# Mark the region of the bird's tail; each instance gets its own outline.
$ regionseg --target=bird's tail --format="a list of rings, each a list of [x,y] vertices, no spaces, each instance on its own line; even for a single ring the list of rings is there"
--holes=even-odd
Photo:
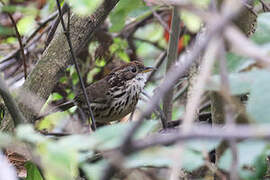
[[[56,106],[55,109],[58,109],[62,111],[65,111],[69,109],[74,106],[75,106],[75,104],[73,100],[69,101],[68,101]]]
[[[74,106],[75,106],[75,104],[73,100],[69,101],[68,101],[56,106],[45,112],[40,114],[40,115],[35,118],[35,120],[38,120],[43,118],[53,113],[60,111],[65,111],[69,109]]]

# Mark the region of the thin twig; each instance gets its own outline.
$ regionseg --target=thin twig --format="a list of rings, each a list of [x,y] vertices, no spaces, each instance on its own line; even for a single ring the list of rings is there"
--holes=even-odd
[[[159,107],[161,106],[157,106],[156,109],[156,110],[159,114],[161,121],[163,129],[167,128],[166,119],[165,115],[161,108]],[[143,90],[142,94],[146,96],[148,100],[151,100],[151,96],[150,96],[145,92]]]
[[[156,11],[155,9],[150,6],[149,7],[151,10],[154,16],[160,23],[167,32],[169,32],[169,34],[171,34],[170,27],[168,25]]]
[[[253,14],[257,17],[259,15],[254,11],[253,6],[250,5],[250,4],[243,2],[244,6]]]
[[[154,42],[149,40],[136,37],[134,37],[131,39],[138,41],[139,41],[153,45],[153,46],[162,51],[163,51],[166,49],[162,47],[156,42]]]
[[[232,50],[233,50],[239,53],[238,54],[251,57],[252,58],[259,63],[264,66],[269,66],[270,64],[270,59],[267,51],[264,50],[250,40],[241,33],[237,28],[233,26],[228,26],[224,32],[226,39],[233,45]]]
[[[257,139],[262,139],[269,140],[270,138],[269,126],[267,125],[257,126],[259,125],[235,125],[234,127],[230,126],[218,126],[213,127],[209,125],[205,126],[199,125],[194,125],[188,133],[179,132],[176,128],[176,130],[167,131],[166,133],[152,135],[145,138],[132,141],[132,148],[130,153],[132,153],[151,147],[159,145],[170,145],[178,142],[195,139],[199,139],[216,140],[225,139],[229,140],[234,139],[250,139],[248,140]]]
[[[151,71],[151,72],[147,79],[146,84],[150,81],[151,81],[151,80],[154,76],[155,74],[158,70],[164,61],[167,53],[165,50],[164,52],[160,54],[156,61],[154,66],[155,70],[153,71]]]
[[[53,132],[39,131],[42,135],[47,136],[53,136],[58,137],[69,136],[73,134],[67,133],[63,133],[65,132],[60,133],[62,132],[56,133],[58,132]]]
[[[212,43],[211,41],[208,49],[205,54],[200,70],[196,83],[192,89],[192,95],[187,104],[185,116],[183,126],[183,131],[185,132],[189,131],[189,130],[192,125],[197,109],[200,103],[200,99],[203,94],[205,87],[206,82],[211,73],[212,68],[214,64],[216,56],[218,52],[220,45],[220,39],[216,36]]]
[[[21,36],[19,32],[15,21],[12,15],[13,14],[11,14],[8,12],[6,12],[10,19],[14,27],[19,44],[21,53],[21,54],[23,61],[24,77],[26,80],[27,76],[27,68],[26,61],[26,57],[24,53],[24,46],[22,42]],[[1,0],[1,2],[4,6],[6,4]]]
[[[177,101],[178,99],[179,98],[187,91],[189,84],[188,82],[184,83],[182,81],[181,85],[181,87],[183,83],[184,84],[183,87],[178,91],[180,92],[177,92],[173,98],[173,102]]]
[[[221,87],[221,93],[222,93],[228,98],[230,98],[231,97],[229,80],[228,75],[227,65],[226,60],[225,53],[226,53],[225,49],[224,40],[223,40],[221,45],[222,45],[220,49],[220,56],[219,54],[220,59],[219,63],[221,79],[222,82]],[[229,140],[229,144],[231,149],[233,158],[232,159],[230,170],[230,179],[238,179],[237,167],[238,165],[238,155],[236,143],[236,140]],[[235,123],[233,108],[228,102],[225,102],[224,107],[223,105],[226,125],[228,125],[234,127]]]
[[[91,119],[91,127],[94,132],[96,129],[96,125],[92,110],[90,104],[87,93],[86,94],[86,89],[82,78],[80,72],[79,68],[78,63],[76,60],[75,53],[74,55],[74,50],[73,50],[71,41],[69,31],[67,31],[65,25],[62,14],[61,7],[59,1],[60,0],[56,0],[59,14],[60,21],[65,35],[69,46],[72,59],[72,60],[75,65],[76,70],[78,75],[81,87],[83,91],[84,96],[87,103],[87,104]]]
[[[267,11],[270,11],[270,8],[268,4],[263,1],[265,0],[260,0],[260,1],[263,6],[263,7],[267,9]]]
[[[25,40],[24,45],[25,45],[30,42],[31,38],[32,40],[34,36],[45,26],[51,21],[56,18],[56,17],[58,13],[56,12],[54,12],[54,13],[50,15],[47,19],[43,20],[42,21],[37,23],[39,25],[35,31],[31,33],[31,35]]]
[[[47,23],[51,21],[57,16],[57,12],[56,12],[54,13],[46,19],[39,23],[38,23],[39,25],[37,29],[32,33],[31,34],[23,43],[24,48],[32,39],[43,27],[47,25]],[[9,54],[0,60],[0,64],[5,62],[10,59],[14,57],[19,53],[20,49],[18,49],[14,51]]]

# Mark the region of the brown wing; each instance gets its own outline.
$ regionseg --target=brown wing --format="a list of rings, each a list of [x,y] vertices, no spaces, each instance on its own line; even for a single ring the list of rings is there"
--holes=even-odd
[[[93,83],[86,87],[86,90],[90,103],[105,104],[109,105],[111,101],[112,97],[107,93],[108,87],[109,89],[108,84],[105,79],[102,79],[98,81],[94,83]],[[83,94],[81,90],[80,93],[75,97],[75,101],[80,104],[86,102]]]

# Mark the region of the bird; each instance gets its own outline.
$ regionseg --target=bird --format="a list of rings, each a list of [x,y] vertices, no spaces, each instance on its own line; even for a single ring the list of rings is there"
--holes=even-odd
[[[86,93],[88,97],[90,104],[91,109],[96,122],[101,123],[107,123],[113,121],[120,120],[128,114],[132,112],[135,108],[139,99],[140,94],[143,90],[144,87],[147,80],[148,73],[155,69],[151,67],[146,67],[142,62],[138,61],[133,61],[128,63],[114,69],[107,75],[103,78],[93,83],[86,87]],[[76,105],[89,117],[90,116],[89,111],[84,95],[83,95],[82,91],[76,95],[74,99],[69,102],[63,104],[58,106],[62,111],[70,108]]]

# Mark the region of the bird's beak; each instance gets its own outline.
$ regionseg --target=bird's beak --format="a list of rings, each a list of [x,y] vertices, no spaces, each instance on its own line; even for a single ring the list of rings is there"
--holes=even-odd
[[[145,73],[155,70],[155,68],[151,67],[145,67],[142,71],[142,73]]]

